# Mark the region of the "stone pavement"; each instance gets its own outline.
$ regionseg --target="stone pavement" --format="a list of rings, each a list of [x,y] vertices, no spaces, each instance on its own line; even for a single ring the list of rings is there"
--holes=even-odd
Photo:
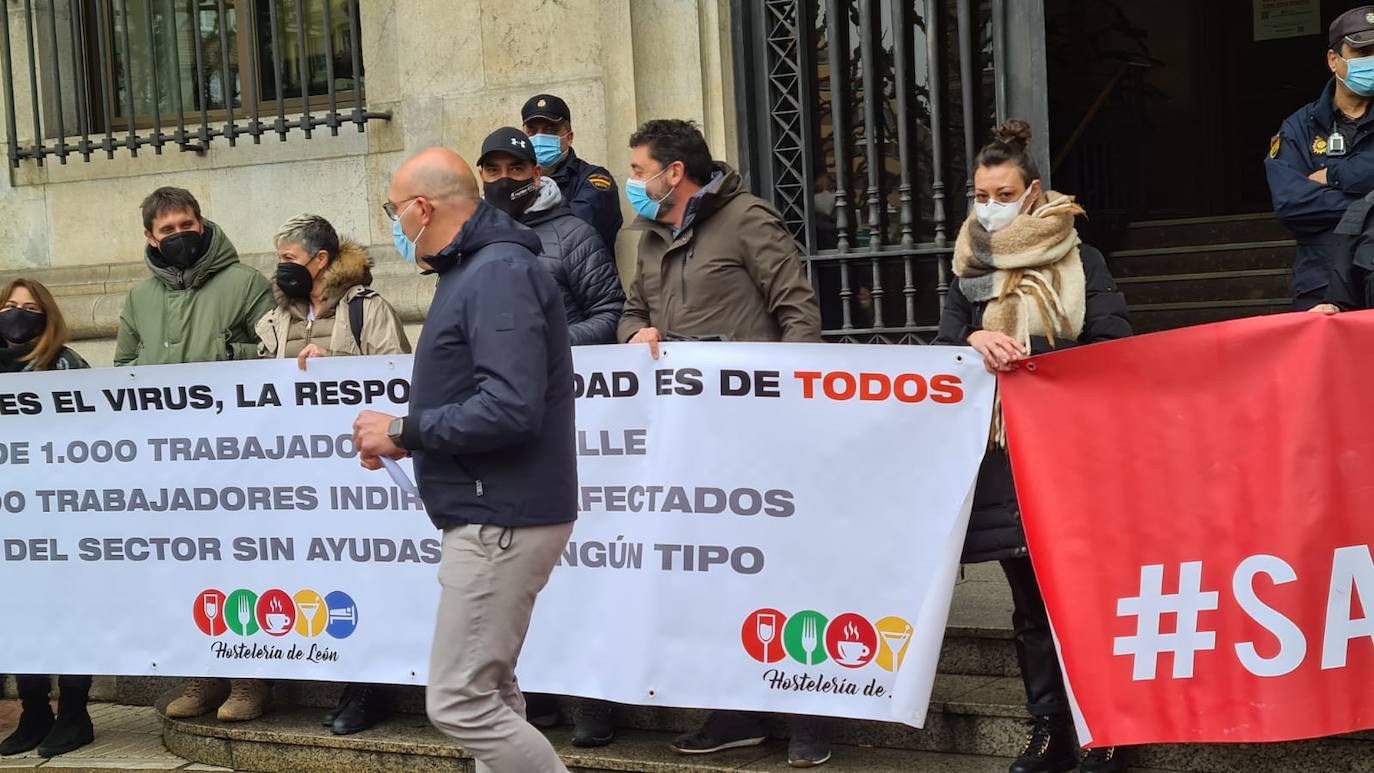
[[[84,773],[88,771],[129,770],[144,771],[217,771],[228,773],[229,769],[192,763],[167,751],[162,742],[162,724],[154,708],[147,706],[129,706],[106,703],[92,703],[90,709],[96,732],[95,742],[71,753],[47,760],[32,754],[0,758],[0,771],[27,770],[62,771],[66,773]],[[0,701],[0,737],[7,736],[18,722],[21,707],[17,701]]]

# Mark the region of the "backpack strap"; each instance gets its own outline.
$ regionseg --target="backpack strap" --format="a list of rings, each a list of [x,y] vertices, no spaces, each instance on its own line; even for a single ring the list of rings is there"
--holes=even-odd
[[[365,299],[377,294],[369,289],[364,289],[351,299],[348,304],[350,329],[360,354],[364,353],[362,335],[364,318],[363,311]]]

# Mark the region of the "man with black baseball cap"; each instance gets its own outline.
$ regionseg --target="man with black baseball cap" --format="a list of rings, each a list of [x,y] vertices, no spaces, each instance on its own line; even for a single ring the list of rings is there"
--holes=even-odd
[[[556,181],[572,213],[594,227],[608,247],[614,250],[615,240],[623,221],[616,181],[605,168],[591,164],[579,158],[572,146],[574,137],[569,109],[564,99],[548,94],[539,94],[530,98],[522,107],[521,116],[524,130],[532,142],[537,159],[544,173]]]
[[[1351,9],[1337,17],[1329,27],[1327,66],[1333,76],[1318,99],[1291,115],[1272,139],[1265,166],[1276,216],[1295,234],[1298,245],[1292,280],[1295,310],[1310,309],[1323,301],[1338,240],[1334,231],[1350,204],[1374,190],[1374,112],[1368,108],[1374,95],[1374,4]]]
[[[564,200],[561,189],[552,178],[543,174],[530,139],[519,129],[508,127],[493,131],[484,141],[478,163],[485,201],[536,232],[544,247],[539,261],[553,274],[563,296],[572,346],[617,343],[616,332],[624,301],[624,294],[617,272],[613,254],[593,227],[574,215]]]

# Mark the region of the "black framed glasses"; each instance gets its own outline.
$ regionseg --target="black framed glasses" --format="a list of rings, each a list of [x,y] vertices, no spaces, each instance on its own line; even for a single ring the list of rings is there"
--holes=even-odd
[[[400,211],[404,211],[403,209],[398,212],[397,205],[387,200],[383,205],[384,212],[391,221],[395,221],[399,218]],[[413,196],[402,200],[401,203],[412,202],[420,197],[418,196]]]

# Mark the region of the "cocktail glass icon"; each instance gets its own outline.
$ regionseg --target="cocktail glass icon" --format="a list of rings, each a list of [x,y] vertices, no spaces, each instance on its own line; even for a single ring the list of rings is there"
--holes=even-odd
[[[890,654],[893,672],[899,670],[903,656],[903,650],[913,635],[913,628],[907,624],[902,630],[878,630]]]
[[[759,613],[757,620],[757,634],[759,639],[763,644],[764,663],[771,662],[769,658],[769,645],[776,639],[777,633],[777,623],[776,616],[771,613]]]
[[[297,603],[303,613],[306,623],[305,636],[310,637],[315,636],[314,621],[317,616],[321,606],[320,602],[313,601]]]

